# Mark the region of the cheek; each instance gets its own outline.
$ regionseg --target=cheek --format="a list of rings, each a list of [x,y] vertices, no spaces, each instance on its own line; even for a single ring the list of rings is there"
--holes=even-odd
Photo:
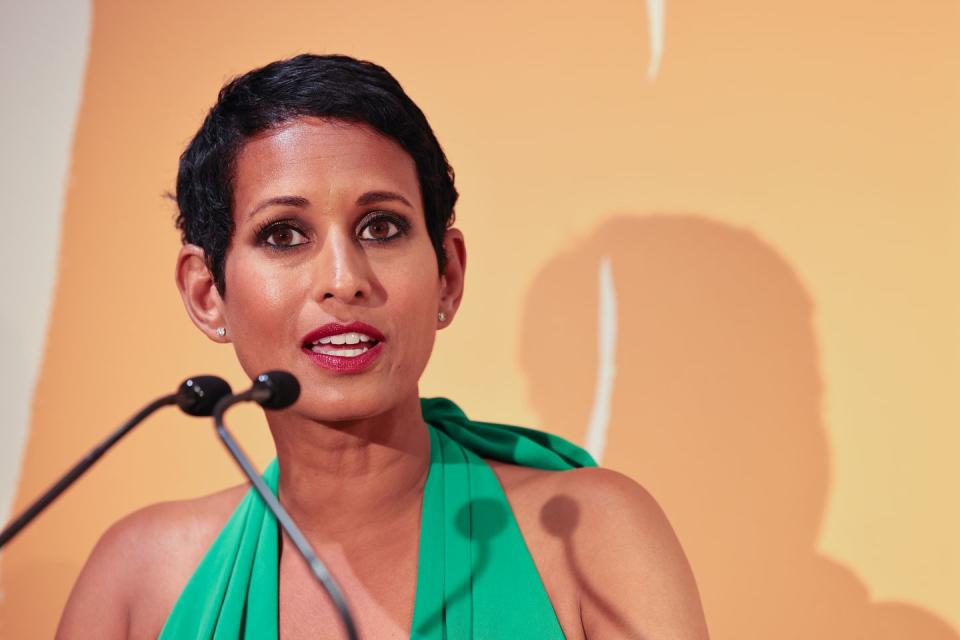
[[[289,305],[296,291],[295,282],[281,270],[275,269],[268,264],[239,256],[232,263],[233,269],[228,268],[226,280],[227,288],[227,307],[233,321],[242,325],[250,321],[259,323],[272,317],[272,313]]]
[[[288,325],[295,325],[299,303],[301,286],[295,273],[286,273],[261,262],[239,255],[227,264],[225,309],[231,337],[238,356],[245,369],[270,365],[261,356],[276,352],[277,343],[290,341]]]
[[[439,280],[435,264],[419,262],[402,269],[393,270],[389,274],[389,280],[383,283],[388,295],[388,306],[392,308],[396,321],[403,324],[394,328],[402,332],[405,356],[402,360],[410,366],[422,368],[426,363],[432,349],[435,337],[437,324],[436,316],[439,302]]]

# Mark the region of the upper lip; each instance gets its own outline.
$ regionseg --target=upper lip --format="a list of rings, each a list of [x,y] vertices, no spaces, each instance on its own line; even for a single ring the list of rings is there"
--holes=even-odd
[[[316,342],[325,337],[351,332],[364,334],[377,341],[384,341],[385,338],[381,332],[372,326],[361,322],[356,321],[345,325],[338,323],[329,323],[317,328],[305,335],[302,341],[302,345],[308,345]]]

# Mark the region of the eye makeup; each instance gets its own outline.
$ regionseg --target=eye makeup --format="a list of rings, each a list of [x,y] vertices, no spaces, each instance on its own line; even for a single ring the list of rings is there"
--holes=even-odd
[[[357,226],[357,237],[363,242],[371,242],[380,244],[389,242],[407,235],[411,227],[411,224],[406,216],[393,212],[380,210],[369,213],[363,217]],[[366,232],[374,225],[384,223],[392,226],[397,230],[386,237],[364,237]]]
[[[268,220],[258,225],[254,235],[257,244],[263,246],[267,247],[272,250],[287,250],[308,243],[309,239],[300,221],[295,218],[283,218],[276,220]],[[294,242],[286,243],[269,242],[271,237],[283,232],[292,232]],[[298,235],[303,241],[296,241]]]

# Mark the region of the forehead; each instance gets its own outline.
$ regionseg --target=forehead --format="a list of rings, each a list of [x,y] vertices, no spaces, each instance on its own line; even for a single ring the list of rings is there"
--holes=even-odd
[[[234,202],[237,214],[242,215],[249,206],[265,198],[290,195],[302,196],[317,202],[341,195],[348,198],[373,190],[388,190],[400,193],[419,208],[422,203],[415,161],[398,143],[365,124],[332,119],[304,117],[295,119],[249,139],[238,153],[234,167]]]

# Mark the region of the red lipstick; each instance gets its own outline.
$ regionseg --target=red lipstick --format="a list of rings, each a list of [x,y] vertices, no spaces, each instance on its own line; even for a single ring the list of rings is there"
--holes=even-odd
[[[370,367],[382,351],[385,338],[381,332],[374,327],[361,322],[353,322],[349,324],[332,323],[326,324],[308,333],[302,340],[301,350],[318,365],[327,369],[343,373],[355,373],[363,371]],[[329,343],[323,344],[323,348],[328,351],[354,349],[365,349],[361,354],[353,356],[337,355],[315,351],[314,346],[319,347],[321,339],[346,333],[358,333],[367,336],[371,340],[349,345],[336,345]]]

